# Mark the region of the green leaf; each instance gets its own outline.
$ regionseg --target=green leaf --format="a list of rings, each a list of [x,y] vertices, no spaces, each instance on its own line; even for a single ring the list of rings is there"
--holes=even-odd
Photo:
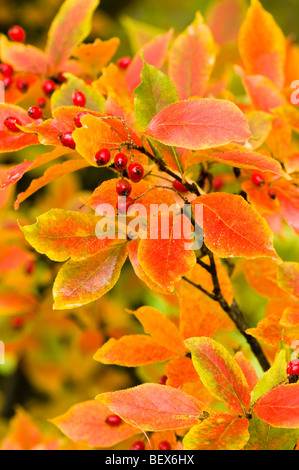
[[[89,35],[91,28],[91,22],[93,14],[99,4],[99,0],[65,0],[61,7],[52,24],[49,31],[46,52],[51,66],[55,71],[59,70],[70,56],[74,48],[84,40]]]
[[[286,366],[287,368],[286,351],[282,349],[277,355],[273,364],[270,369],[266,372],[258,383],[255,387],[252,392],[252,403],[256,402],[260,397],[266,393],[272,388],[278,385],[282,380],[286,378]]]
[[[51,102],[52,112],[60,107],[67,106],[73,106],[72,94],[76,91],[80,91],[84,94],[86,99],[86,103],[85,108],[91,110],[103,113],[105,102],[105,98],[92,86],[88,85],[82,80],[71,74],[66,73],[63,75],[67,78],[67,82],[64,83],[59,90],[56,90],[53,94],[51,98]]]
[[[119,278],[121,270],[127,256],[127,248],[125,243],[112,248],[103,250],[93,256],[81,261],[69,261],[62,267],[57,276],[53,287],[54,305],[54,309],[68,309],[84,305],[98,299],[114,287]]]
[[[153,66],[145,62],[141,74],[142,83],[135,89],[135,93],[136,97],[135,102],[135,111],[137,120],[144,131],[148,124],[157,113],[169,105],[178,101],[178,95],[172,81],[164,74]]]

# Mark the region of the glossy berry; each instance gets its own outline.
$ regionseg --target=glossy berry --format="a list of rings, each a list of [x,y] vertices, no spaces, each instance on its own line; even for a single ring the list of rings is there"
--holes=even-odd
[[[17,42],[22,42],[25,40],[26,36],[26,34],[23,28],[17,25],[15,25],[8,30],[8,35],[11,40]]]
[[[3,64],[0,64],[0,71],[3,75],[7,76],[5,75],[12,75],[14,72],[14,70],[12,66],[8,64],[5,63],[1,63]]]
[[[46,100],[45,98],[41,96],[42,97],[38,97],[36,101],[37,106],[41,108],[44,108],[46,105]]]
[[[122,179],[121,179],[117,181],[116,186],[116,190],[118,195],[127,197],[131,194],[132,188],[132,187],[129,181]]]
[[[29,261],[26,265],[25,270],[27,274],[31,274],[34,271],[35,267],[35,262],[33,261]]]
[[[124,69],[125,69],[130,65],[131,61],[131,57],[127,56],[120,58],[117,63],[118,67]]]
[[[55,84],[53,80],[47,79],[49,80],[45,80],[42,85],[42,88],[44,92],[47,96],[51,96],[55,90]]]
[[[128,174],[131,181],[137,183],[143,178],[144,170],[142,165],[138,163],[131,163],[128,168]]]
[[[85,106],[86,102],[86,98],[84,94],[80,91],[75,91],[72,96],[72,98],[74,106],[83,107]]]
[[[95,158],[95,162],[96,162],[98,166],[103,166],[109,163],[111,156],[110,152],[108,149],[104,148],[105,149],[101,149],[96,153]]]
[[[274,188],[269,188],[268,193],[269,197],[274,200],[276,199],[276,192]]]
[[[131,450],[145,450],[145,446],[144,442],[140,441],[137,441],[131,446]]]
[[[188,191],[186,187],[182,183],[177,180],[176,179],[173,183],[173,187],[176,191],[181,192],[183,193]]]
[[[24,79],[23,78],[19,78],[16,83],[16,85],[17,89],[23,93],[27,92],[29,86],[28,82]]]
[[[25,319],[21,317],[16,317],[11,320],[11,326],[16,329],[19,329],[23,327],[25,323]]]
[[[167,441],[161,441],[159,445],[159,450],[171,450],[171,446],[169,442]]]
[[[106,419],[106,423],[110,426],[115,427],[120,426],[122,422],[122,419],[117,415],[109,415]]]
[[[7,117],[4,122],[5,127],[12,132],[16,132],[14,133],[20,132],[20,129],[15,124],[22,125],[21,121],[17,118],[12,116],[9,117]]]
[[[288,375],[299,375],[299,359],[292,359],[287,366],[287,370],[286,370]]]
[[[265,183],[264,179],[260,174],[256,173],[254,175],[253,173],[251,179],[253,183],[254,184],[259,187],[261,186]]]
[[[65,82],[67,80],[65,76],[64,76],[62,72],[61,72],[57,75],[56,80],[57,82],[61,84]]]
[[[167,376],[166,375],[162,375],[164,376],[161,376],[159,380],[159,384],[164,385],[166,385],[167,380]]]
[[[43,113],[42,109],[39,107],[37,106],[33,106],[28,109],[28,115],[33,119],[40,119],[42,117]]]
[[[67,132],[63,133],[60,137],[61,142],[63,146],[67,147],[74,150],[76,146],[75,142],[73,138],[71,130]]]
[[[77,113],[75,117],[74,116],[74,120],[76,127],[80,128],[82,127],[81,118],[86,115],[89,114],[87,111],[84,111]]]
[[[223,181],[222,178],[218,177],[215,177],[213,181],[213,187],[215,191],[216,189],[216,191],[221,189],[223,185]]]
[[[119,153],[115,156],[114,160],[115,168],[121,171],[125,169],[127,165],[128,161],[128,157],[124,154],[123,153]]]
[[[125,214],[128,211],[129,207],[133,205],[134,204],[134,200],[130,197],[122,197],[120,198],[119,199],[117,205],[118,212]]]
[[[13,79],[11,75],[6,75],[8,76],[4,76],[4,78],[2,80],[3,84],[5,89],[7,89],[12,85],[13,81]]]

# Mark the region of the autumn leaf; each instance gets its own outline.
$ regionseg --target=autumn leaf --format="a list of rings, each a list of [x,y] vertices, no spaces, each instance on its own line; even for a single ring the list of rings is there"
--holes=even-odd
[[[245,118],[241,111],[231,102],[225,100],[207,99],[193,99],[178,102],[166,107],[161,111],[152,119],[147,128],[145,134],[167,145],[182,147],[193,150],[206,149],[219,146],[226,145],[233,142],[243,142],[247,140],[251,134]]]
[[[80,44],[89,34],[91,27],[91,22],[92,16],[99,3],[99,0],[66,0],[62,5],[51,26],[48,33],[48,39],[46,47],[46,53],[48,60],[53,72],[60,70],[70,56],[74,48]]]
[[[127,256],[127,252],[126,245],[120,245],[110,249],[102,250],[89,258],[79,261],[75,261],[71,260],[64,264],[56,277],[53,288],[54,305],[54,309],[68,309],[80,306],[96,300],[112,289],[118,280],[120,275],[121,270]]]
[[[175,88],[170,78],[154,67],[144,62],[143,68],[141,74],[141,84],[134,90],[135,98],[135,110],[136,118],[142,129],[144,130],[155,115],[167,106],[178,101],[178,96]]]
[[[111,392],[100,394],[96,398],[109,407],[112,411],[120,416],[124,421],[145,431],[156,431],[186,428],[191,426],[197,423],[205,407],[196,399],[180,391],[167,386],[148,383],[132,388],[115,392]]]
[[[179,237],[176,236],[177,228],[181,229],[186,216],[176,216],[171,218],[169,214],[161,214],[151,225],[151,230],[154,230],[154,223],[157,227],[157,237],[141,239],[138,250],[138,260],[141,267],[154,283],[171,292],[174,290],[174,284],[178,281],[193,268],[196,262],[194,251],[188,248],[191,240],[187,241],[183,234]],[[168,220],[169,224],[169,234],[166,234],[164,222]]]
[[[239,34],[239,51],[245,67],[246,73],[250,75],[263,75],[269,78],[280,90],[284,84],[284,67],[286,55],[286,43],[284,35],[270,13],[266,12],[258,0],[253,0]]]
[[[23,132],[12,132],[8,130],[4,124],[5,119],[9,117],[13,117],[19,119],[19,120],[23,126],[28,126],[35,121],[29,117],[26,110],[16,105],[10,104],[4,104],[0,103],[0,152],[13,152],[29,146],[39,144],[38,136],[32,135],[28,135]]]
[[[96,235],[96,225],[100,218],[90,214],[71,211],[67,211],[60,209],[53,209],[38,217],[36,224],[20,227],[24,234],[26,239],[39,253],[44,254],[54,261],[60,262],[65,261],[70,258],[74,261],[78,261],[92,256],[112,242],[108,239],[99,239]]]
[[[117,427],[111,427],[106,422],[107,417],[111,415],[111,411],[104,404],[99,401],[93,400],[79,403],[73,406],[65,413],[50,420],[57,427],[67,436],[73,441],[78,442],[83,442],[87,444],[91,447],[102,447],[104,448],[111,447],[122,441],[127,439],[140,431],[124,422]]]
[[[15,70],[27,73],[47,75],[48,71],[48,63],[47,58],[44,52],[33,46],[25,44],[14,42],[10,42],[3,34],[1,37],[0,44],[1,60],[6,63],[11,64]]]
[[[84,80],[78,78],[74,75],[69,73],[64,73],[64,76],[67,80],[59,89],[55,91],[51,97],[51,103],[52,111],[58,108],[66,106],[73,106],[73,101],[72,96],[75,91],[79,91],[83,93],[86,99],[85,108],[89,110],[96,111],[103,114],[105,102],[105,98],[96,90],[94,86],[86,84]]]
[[[259,380],[258,374],[257,373],[254,367],[250,361],[246,358],[242,352],[243,351],[239,351],[235,354],[234,359],[237,363],[242,371],[248,384],[250,391],[252,391],[257,384]]]
[[[126,73],[126,81],[128,89],[131,92],[140,84],[141,80],[141,73],[143,66],[143,60],[158,69],[160,69],[165,61],[168,52],[168,48],[173,32],[172,28],[169,32],[157,36],[143,46],[142,50],[137,53],[130,64]]]
[[[250,420],[248,429],[250,434],[250,438],[246,446],[246,450],[294,450],[299,436],[299,429],[293,429],[279,428],[271,426],[267,423],[259,419],[257,415],[253,415],[252,419]]]
[[[25,161],[7,170],[5,175],[1,176],[0,183],[0,189],[4,189],[10,185],[14,184],[20,180],[26,172],[33,170],[39,167],[44,164],[48,163],[54,160],[67,153],[68,153],[68,149],[62,148],[55,148],[49,152],[44,153],[35,158],[33,161]]]
[[[111,59],[114,55],[120,43],[120,39],[115,37],[104,41],[98,38],[92,43],[83,43],[73,49],[72,56],[79,60],[80,63],[83,67],[86,74],[96,78],[102,69]]]
[[[252,258],[267,257],[278,260],[280,259],[276,253],[273,244],[273,236],[264,218],[260,216],[256,209],[245,201],[241,196],[224,193],[214,193],[201,196],[191,203],[194,204],[203,204],[203,217],[204,239],[208,248],[220,257],[237,257]]]
[[[278,285],[285,291],[299,298],[299,263],[291,262],[284,262],[278,266],[277,279]]]
[[[45,171],[44,175],[39,178],[33,180],[28,188],[23,192],[18,194],[17,200],[15,201],[14,206],[15,210],[18,210],[21,203],[37,191],[53,181],[61,177],[87,167],[88,163],[82,159],[73,159],[75,160],[64,161],[66,162],[56,164],[49,168]]]
[[[192,427],[190,431],[186,435],[183,440],[184,450],[242,450],[249,439],[248,426],[248,420],[244,418],[239,418],[231,415],[219,414],[206,419],[202,423]]]
[[[201,380],[205,386],[215,398],[222,401],[233,413],[243,415],[248,408],[250,401],[250,394],[249,387],[242,371],[237,362],[233,359],[225,348],[221,344],[210,338],[200,337],[202,338],[190,338],[185,341],[186,347],[191,351],[193,363],[199,375]]]
[[[180,307],[180,329],[185,339],[196,336],[204,336],[213,337],[216,332],[221,328],[227,328],[232,327],[232,324],[225,314],[220,305],[206,295],[187,281],[183,280],[178,288],[178,295]],[[202,267],[196,263],[191,273],[186,276],[193,284],[202,286],[208,292],[213,293],[213,284],[210,274]],[[232,287],[228,276],[219,259],[215,256],[215,262],[219,281],[222,293],[228,304],[232,304],[233,296]],[[208,262],[207,256],[201,261]]]
[[[282,385],[270,390],[258,400],[253,409],[256,415],[262,420],[275,427],[290,428],[299,428],[299,383],[294,383],[296,384]]]
[[[185,31],[176,38],[170,50],[169,57],[169,76],[175,86],[181,101],[192,97],[198,97],[203,96],[215,62],[215,46],[212,34],[208,26],[203,23],[203,19],[200,13],[198,12],[193,23],[187,27]]]
[[[176,353],[171,349],[166,346],[163,346],[157,343],[151,336],[143,335],[126,335],[118,339],[111,338],[94,354],[94,360],[95,360],[104,364],[114,364],[129,367],[134,367],[166,361],[176,356]]]

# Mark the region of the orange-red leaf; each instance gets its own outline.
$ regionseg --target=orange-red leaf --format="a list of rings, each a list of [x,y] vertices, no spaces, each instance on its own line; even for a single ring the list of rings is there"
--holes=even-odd
[[[259,418],[264,421],[275,427],[290,428],[299,428],[299,383],[293,384],[285,385],[274,388],[260,398],[254,407],[254,411]]]
[[[230,101],[211,99],[193,99],[177,102],[165,108],[156,115],[149,124],[146,131],[147,135],[167,145],[182,147],[193,150],[205,149],[225,145],[234,142],[245,142],[251,135],[248,125],[244,116],[237,106]]]
[[[180,391],[164,385],[147,383],[130,389],[122,390],[116,392],[104,393],[96,397],[128,423],[138,427],[143,430],[148,431],[155,431],[176,429],[189,427],[196,424],[204,408],[202,404],[196,399]]]

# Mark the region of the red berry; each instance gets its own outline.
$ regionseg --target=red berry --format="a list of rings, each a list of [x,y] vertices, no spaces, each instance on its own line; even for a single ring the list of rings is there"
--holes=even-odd
[[[145,446],[144,442],[140,441],[137,441],[131,446],[131,450],[145,450]]]
[[[87,111],[84,111],[77,113],[75,117],[74,116],[74,120],[76,127],[80,128],[82,127],[81,118],[86,115],[89,114]]]
[[[136,183],[140,181],[143,178],[144,170],[142,165],[138,163],[131,163],[128,168],[128,174],[131,181]]]
[[[61,142],[63,146],[67,147],[74,150],[76,146],[75,142],[73,138],[71,130],[67,132],[63,133],[60,137]]]
[[[86,98],[84,94],[80,91],[75,91],[72,96],[72,98],[74,106],[83,107],[85,106],[86,102]]]
[[[180,192],[184,193],[182,192],[186,192],[188,191],[186,187],[180,182],[177,180],[176,179],[173,183],[173,187],[176,191]]]
[[[46,105],[46,100],[45,98],[41,96],[42,97],[38,97],[36,101],[37,106],[41,108],[44,108]]]
[[[57,82],[61,84],[63,83],[67,80],[65,76],[64,76],[62,72],[60,72],[57,76],[56,78]]]
[[[109,415],[106,419],[106,423],[110,426],[115,427],[120,426],[122,422],[122,419],[117,415]]]
[[[2,81],[4,85],[5,89],[7,89],[12,85],[13,81],[13,79],[11,75],[6,75],[8,76],[4,76],[4,79],[3,77]]]
[[[0,64],[0,72],[4,75],[12,75],[14,72],[14,70],[12,66],[8,64],[4,63]]]
[[[118,212],[123,213],[127,213],[128,210],[130,206],[131,206],[134,204],[134,200],[130,197],[123,197],[119,198],[117,205]]]
[[[43,113],[42,109],[41,108],[36,106],[33,106],[28,109],[28,115],[33,119],[40,119],[42,117]]]
[[[161,441],[159,445],[159,450],[171,450],[171,446],[169,442],[167,441]]]
[[[159,384],[164,385],[166,385],[167,380],[167,376],[166,375],[162,375],[164,376],[161,376],[159,380]]]
[[[8,30],[8,35],[11,40],[17,42],[21,42],[25,40],[26,34],[23,28],[19,26],[15,25]]]
[[[105,149],[101,149],[96,153],[95,158],[95,160],[98,166],[103,166],[109,163],[111,156],[110,152],[108,149],[104,148]]]
[[[31,274],[35,268],[35,264],[34,261],[29,261],[27,264],[25,269],[27,274]]]
[[[115,156],[114,161],[114,162],[116,169],[120,170],[120,171],[125,169],[127,165],[128,161],[128,159],[126,155],[122,153],[119,153]]]
[[[47,96],[51,96],[53,93],[55,89],[55,84],[53,80],[47,79],[49,80],[45,80],[42,85],[42,88],[44,92]]]
[[[23,78],[19,78],[16,83],[16,85],[17,89],[23,93],[27,92],[29,86],[28,82],[24,79]]]
[[[121,179],[117,181],[116,186],[116,190],[118,195],[127,197],[131,194],[132,188],[132,187],[129,181],[122,179]]]
[[[25,319],[21,317],[16,317],[11,320],[11,325],[13,328],[18,329],[22,327],[23,327],[24,323],[25,323]]]
[[[253,173],[251,179],[253,183],[254,184],[257,186],[261,186],[265,183],[264,179],[260,174],[256,173],[254,175]]]
[[[287,371],[286,369],[288,375],[299,375],[299,359],[294,359],[290,361],[287,367]]]
[[[269,197],[274,200],[276,199],[276,192],[274,188],[269,188],[268,193]]]
[[[20,132],[20,129],[15,124],[22,125],[21,121],[19,119],[12,116],[5,118],[4,124],[8,130],[9,130],[16,133],[16,132]]]
[[[222,178],[218,177],[215,177],[213,181],[213,187],[216,191],[221,189],[223,185],[223,181]]]
[[[118,67],[123,68],[121,69],[125,69],[130,65],[131,61],[131,57],[127,56],[120,58],[117,62]]]

